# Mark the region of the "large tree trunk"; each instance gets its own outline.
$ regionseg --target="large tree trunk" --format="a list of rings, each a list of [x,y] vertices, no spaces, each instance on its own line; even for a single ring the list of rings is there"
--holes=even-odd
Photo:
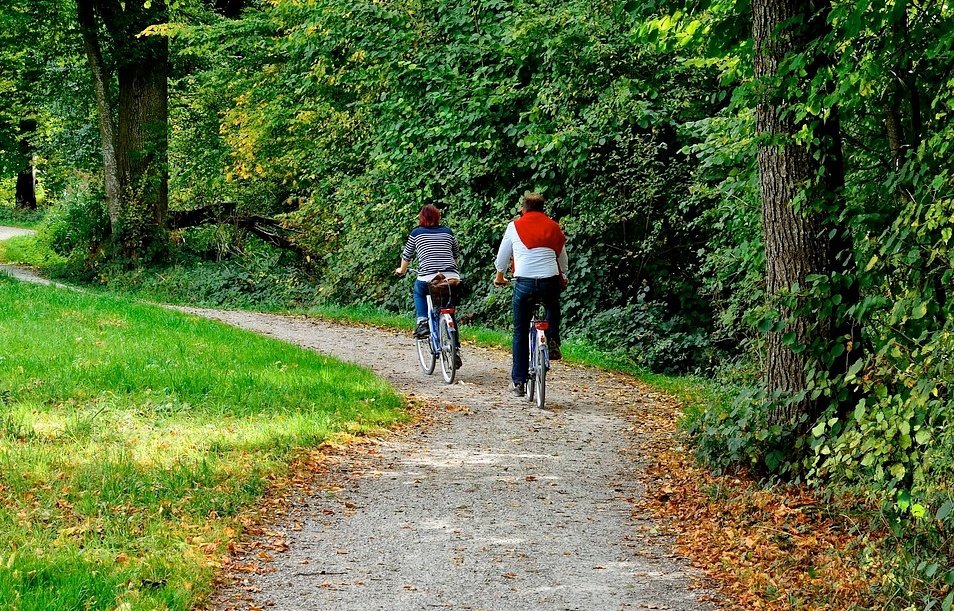
[[[162,1],[144,2],[140,0],[128,0],[117,13],[114,0],[99,0],[103,5],[106,26],[112,33],[117,51],[117,70],[119,94],[117,153],[123,201],[120,230],[114,237],[125,254],[136,260],[164,238],[168,196],[168,86],[169,64],[168,40],[165,36],[143,33],[151,26],[168,21],[166,3]]]
[[[19,122],[19,142],[20,164],[17,176],[15,192],[15,204],[18,209],[33,210],[37,209],[36,188],[36,174],[34,164],[34,154],[32,139],[37,128],[37,120],[25,119]]]
[[[813,313],[782,307],[777,298],[794,287],[806,288],[808,275],[830,273],[840,244],[834,244],[829,237],[829,215],[817,200],[817,196],[828,197],[843,179],[836,109],[831,109],[830,120],[815,134],[821,136],[821,151],[795,142],[793,137],[802,126],[795,121],[792,111],[800,86],[774,83],[781,63],[792,54],[806,52],[810,43],[822,35],[828,8],[827,2],[799,0],[754,0],[753,5],[753,33],[755,45],[755,76],[766,88],[756,112],[756,126],[761,142],[757,153],[763,210],[767,292],[787,324],[783,331],[770,333],[767,339],[766,382],[768,391],[782,395],[769,417],[772,423],[787,425],[797,422],[801,415],[807,415],[809,422],[817,413],[817,404],[806,396],[806,369],[811,355],[808,349],[794,350],[782,337],[787,333],[794,333],[794,346],[806,347],[819,339],[836,340],[830,321],[820,320]],[[807,84],[823,63],[816,58],[808,63],[809,74],[802,81]],[[821,165],[825,166],[825,180],[811,189]],[[801,204],[796,204],[799,195],[806,195]]]
[[[118,153],[120,176],[126,201],[124,213],[124,233],[144,237],[158,227],[164,227],[168,204],[168,172],[167,161],[168,139],[168,116],[167,53],[164,48],[162,56],[148,63],[127,64],[119,70],[119,126]],[[151,41],[165,45],[166,39]]]

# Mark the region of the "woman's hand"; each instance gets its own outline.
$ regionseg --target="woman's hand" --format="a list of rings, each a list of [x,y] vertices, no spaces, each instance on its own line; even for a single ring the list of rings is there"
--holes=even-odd
[[[394,270],[394,274],[398,276],[402,276],[406,273],[406,269],[402,268],[403,267],[399,267]]]

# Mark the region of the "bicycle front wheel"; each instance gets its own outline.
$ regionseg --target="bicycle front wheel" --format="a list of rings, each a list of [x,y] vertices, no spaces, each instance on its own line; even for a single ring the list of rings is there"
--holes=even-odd
[[[439,328],[440,350],[440,359],[443,379],[446,384],[452,384],[456,376],[457,349],[456,344],[456,331],[452,329],[448,323],[448,316],[441,317]]]
[[[548,358],[547,347],[544,345],[539,346],[536,354],[535,373],[533,383],[536,388],[536,404],[539,408],[543,409],[545,405],[546,391],[546,365]]]
[[[435,368],[436,358],[431,349],[431,339],[429,338],[420,338],[416,340],[419,362],[423,372],[427,375],[431,375]]]

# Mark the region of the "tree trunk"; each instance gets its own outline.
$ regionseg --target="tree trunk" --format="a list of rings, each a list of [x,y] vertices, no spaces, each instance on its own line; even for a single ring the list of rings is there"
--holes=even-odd
[[[107,28],[112,32],[117,51],[118,107],[119,128],[117,142],[117,154],[123,201],[120,233],[115,236],[123,252],[135,260],[163,241],[168,198],[168,86],[169,64],[168,40],[165,36],[142,34],[148,27],[168,21],[166,2],[126,2],[119,13],[111,0],[99,0],[103,5]]]
[[[105,71],[92,0],[77,0],[78,20],[91,73],[97,105],[104,171],[104,184],[111,229],[114,234],[118,232],[121,214],[121,186],[116,148],[116,132],[114,123],[117,112],[111,98],[109,87],[110,76]]]
[[[822,141],[821,151],[796,143],[793,137],[802,126],[795,122],[792,111],[802,86],[773,83],[782,62],[792,54],[807,52],[810,43],[822,35],[828,8],[826,2],[797,0],[754,0],[753,5],[753,34],[755,46],[755,77],[767,88],[756,109],[756,126],[761,142],[757,151],[763,214],[767,291],[787,325],[782,331],[770,333],[767,339],[766,382],[769,391],[781,395],[769,416],[773,424],[792,425],[804,414],[810,422],[818,412],[818,405],[806,395],[806,370],[810,356],[807,347],[819,339],[835,339],[831,323],[807,312],[781,307],[778,297],[794,287],[806,288],[809,275],[829,273],[833,267],[837,247],[830,241],[828,215],[812,195],[827,197],[843,178],[836,108],[831,110],[830,119],[816,133]],[[809,82],[825,61],[817,58],[807,64],[808,74],[802,82]],[[821,168],[825,171],[820,189],[810,189]],[[794,334],[794,342],[782,341],[786,333]]]
[[[37,209],[36,190],[36,174],[34,164],[34,152],[32,144],[32,137],[37,128],[37,120],[25,119],[19,122],[19,141],[20,165],[17,176],[15,192],[15,204],[18,209],[33,210]]]
[[[129,64],[119,69],[119,126],[118,149],[119,171],[126,203],[124,214],[125,232],[140,233],[140,229],[149,229],[148,234],[157,227],[164,227],[168,204],[168,172],[167,161],[168,139],[168,108],[167,61],[158,61],[147,64]]]

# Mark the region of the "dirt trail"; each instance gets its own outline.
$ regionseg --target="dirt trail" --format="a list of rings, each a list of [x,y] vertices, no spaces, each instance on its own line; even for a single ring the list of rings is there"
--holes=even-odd
[[[510,355],[466,345],[458,384],[444,386],[438,374],[424,377],[417,364],[412,342],[406,334],[345,326],[298,317],[180,307],[191,314],[208,317],[367,366],[401,390],[441,406],[434,421],[407,434],[390,436],[359,462],[340,456],[329,472],[329,480],[346,485],[300,501],[281,528],[288,548],[274,556],[265,574],[254,574],[218,594],[216,609],[347,610],[489,609],[506,610],[716,609],[700,599],[713,593],[689,588],[691,580],[700,574],[672,553],[648,516],[635,515],[631,501],[643,494],[637,476],[645,461],[639,447],[639,414],[656,400],[653,392],[625,377],[557,363],[548,378],[548,411],[505,394]],[[28,281],[43,280],[21,269],[17,276]]]

